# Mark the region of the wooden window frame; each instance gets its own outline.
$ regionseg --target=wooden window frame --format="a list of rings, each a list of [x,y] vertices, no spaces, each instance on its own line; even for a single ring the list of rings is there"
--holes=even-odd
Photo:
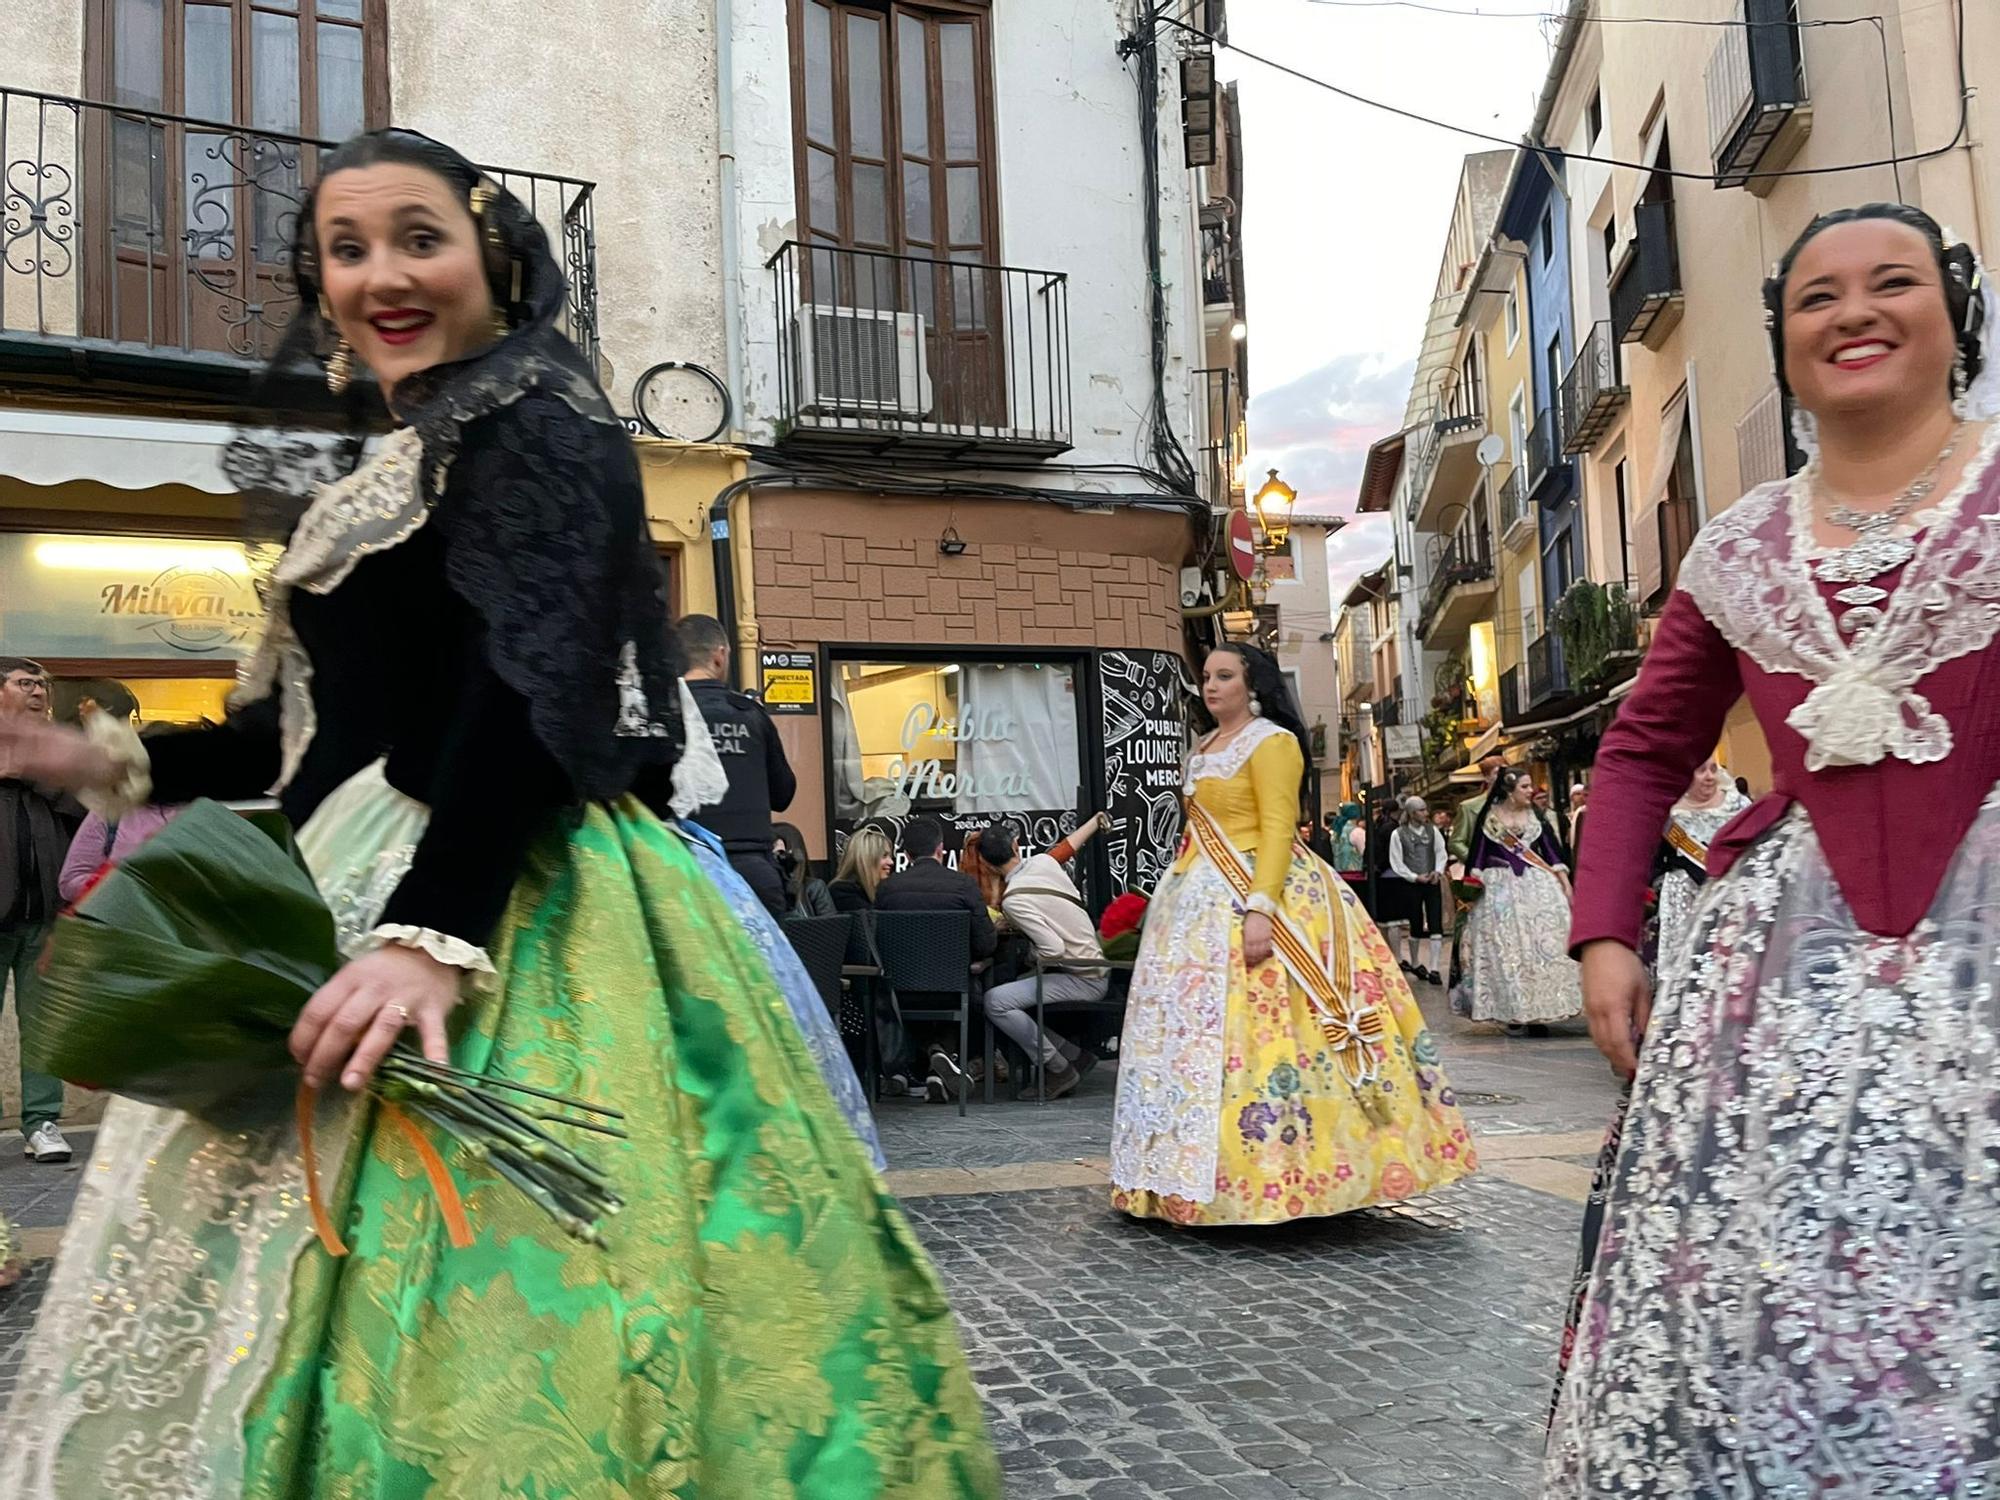
[[[212,306],[183,305],[188,288],[203,280],[198,264],[229,268],[237,277],[269,277],[278,262],[264,260],[249,186],[218,187],[232,196],[228,210],[207,225],[231,241],[227,252],[212,260],[191,242],[190,212],[184,163],[187,141],[212,134],[177,122],[148,126],[159,139],[158,225],[149,206],[145,241],[128,241],[116,219],[116,113],[102,108],[85,116],[82,171],[83,223],[97,227],[84,250],[84,320],[92,334],[167,347],[207,348],[217,326]],[[190,9],[225,11],[231,22],[230,119],[214,122],[253,140],[264,136],[319,138],[319,25],[340,23],[361,31],[363,129],[386,125],[389,113],[388,0],[361,0],[361,20],[318,17],[319,0],[160,0],[160,115],[193,118],[186,108],[186,23]],[[267,130],[245,123],[254,113],[253,18],[257,13],[282,14],[297,21],[299,120],[296,130]],[[84,0],[84,72],[86,95],[116,107],[117,0]],[[240,280],[224,288],[208,284],[203,290],[247,309],[259,300],[257,291]],[[135,278],[146,291],[142,325],[132,328],[141,300],[136,291],[121,300],[120,288]],[[300,169],[315,151],[300,150]]]
[[[935,174],[948,172],[953,160],[944,149],[941,114],[940,58],[935,47],[929,48],[929,133],[935,149],[928,156],[934,169],[932,239],[912,249],[903,197],[903,113],[895,30],[899,16],[960,18],[975,22],[978,164],[982,170],[980,251],[988,265],[1000,262],[999,167],[991,6],[990,0],[831,0],[827,7],[836,19],[848,12],[864,12],[880,17],[885,37],[882,74],[887,253],[950,260],[948,187]],[[824,243],[842,249],[867,249],[852,238],[852,185],[844,169],[851,157],[844,26],[832,27],[831,45],[836,67],[832,100],[838,176],[836,184],[837,227],[815,225],[811,215],[805,26],[807,8],[820,0],[790,0],[787,7],[798,240],[805,245]],[[941,224],[948,233],[935,234]]]
[[[255,129],[244,122],[252,84],[249,16],[258,10],[296,15],[299,21],[301,117],[317,120],[318,66],[317,0],[289,0],[296,8],[288,12],[256,0],[211,0],[205,8],[226,8],[232,16],[234,52],[232,66],[236,121],[220,122]],[[362,0],[363,70],[363,129],[382,128],[390,119],[388,0]],[[84,73],[87,97],[111,102],[114,88],[116,0],[85,0]],[[183,87],[185,19],[190,0],[161,0],[163,97],[171,102]],[[166,104],[161,112],[185,115],[186,111]],[[312,137],[318,132],[302,128],[292,133]]]

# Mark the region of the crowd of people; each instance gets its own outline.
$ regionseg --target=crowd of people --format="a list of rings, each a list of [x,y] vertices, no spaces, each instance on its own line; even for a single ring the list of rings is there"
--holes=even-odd
[[[365,368],[393,429],[329,483],[265,453],[259,512],[287,516],[265,635],[222,724],[137,738],[125,710],[51,723],[48,676],[30,659],[0,657],[0,948],[18,1005],[33,1005],[36,954],[61,909],[198,799],[277,798],[335,923],[344,960],[295,1021],[296,1111],[225,1119],[114,1098],[0,1432],[0,1492],[56,1500],[101,1495],[561,1494],[994,1497],[1000,1475],[941,1286],[885,1185],[873,1118],[836,1024],[784,936],[788,917],[963,911],[986,1010],[1025,1095],[1060,1100],[1099,1062],[1095,1039],[1038,1026],[1033,997],[1102,1001],[1112,973],[1072,862],[1106,826],[1095,814],[1047,850],[997,818],[953,850],[935,817],[854,829],[823,880],[785,812],[796,783],[770,716],[728,681],[729,637],[713,618],[667,620],[630,448],[589,367],[554,329],[565,288],[543,232],[521,204],[448,146],[393,129],[330,152],[297,224],[301,311],[273,368],[319,359],[336,393]],[[1177,855],[1150,895],[1118,1036],[1108,1200],[1123,1215],[1184,1226],[1265,1225],[1411,1199],[1479,1169],[1418,985],[1519,1036],[1580,1016],[1625,1085],[1588,1206],[1545,1459],[1549,1499],[1984,1494],[2000,1476],[1995,1082],[1999,737],[1986,732],[2000,663],[2000,379],[1985,357],[2000,305],[1975,258],[1916,210],[1875,204],[1815,220],[1763,288],[1775,362],[1810,464],[1711,520],[1689,552],[1636,686],[1561,810],[1522,766],[1484,762],[1477,793],[1447,806],[1407,796],[1372,829],[1359,803],[1301,825],[1310,741],[1275,660],[1240,643],[1207,652]],[[368,1090],[396,1046],[449,1071],[616,1103],[592,1168],[620,1211],[584,1226],[545,1212],[488,1158],[438,1152]],[[961,1098],[979,1064],[901,1022],[893,995],[874,1018],[893,1087]],[[1727,713],[1746,695],[1772,749],[1773,792],[1751,803],[1714,758]],[[31,1160],[65,1160],[61,1083],[23,1070],[23,1133]],[[1892,809],[1908,837],[1882,858]],[[0,1286],[16,1259],[0,1224]]]

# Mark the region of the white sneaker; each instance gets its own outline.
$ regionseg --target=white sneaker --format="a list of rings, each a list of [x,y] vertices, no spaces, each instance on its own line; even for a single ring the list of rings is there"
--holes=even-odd
[[[72,1149],[55,1123],[45,1122],[26,1136],[25,1153],[30,1160],[40,1163],[62,1163],[72,1160]]]

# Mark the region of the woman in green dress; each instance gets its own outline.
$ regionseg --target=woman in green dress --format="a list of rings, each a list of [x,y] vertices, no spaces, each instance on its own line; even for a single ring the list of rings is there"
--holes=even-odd
[[[173,801],[278,794],[337,924],[348,961],[302,1012],[291,1040],[308,1088],[297,1116],[230,1129],[121,1098],[108,1113],[0,1441],[0,1494],[25,1500],[366,1497],[370,1500],[996,1497],[999,1481],[955,1331],[932,1271],[815,1068],[769,969],[676,833],[645,810],[633,787],[668,774],[684,743],[679,672],[630,445],[581,356],[554,327],[566,293],[544,236],[522,205],[449,148],[407,131],[361,136],[330,156],[302,215],[295,261],[301,307],[278,365],[312,352],[354,404],[371,374],[395,425],[351,471],[315,489],[275,573],[265,638],[225,726],[112,751],[55,728],[7,730],[0,757],[48,784]],[[592,1242],[574,1238],[484,1161],[382,1115],[362,1089],[387,1048],[407,1031],[431,1059],[621,1109],[628,1139],[581,1138],[623,1205]],[[238,481],[267,495],[300,458],[245,442]],[[438,1151],[466,1210],[461,1220],[432,1188]]]

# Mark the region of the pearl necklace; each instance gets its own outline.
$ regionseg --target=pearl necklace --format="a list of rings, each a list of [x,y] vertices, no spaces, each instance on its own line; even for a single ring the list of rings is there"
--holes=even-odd
[[[1845,585],[1834,594],[1835,601],[1851,607],[1838,619],[1841,630],[1851,633],[1879,622],[1888,591],[1871,582],[1878,576],[1907,564],[1916,551],[1913,538],[1894,529],[1906,516],[1934,492],[1943,469],[1955,452],[1965,425],[1957,423],[1935,460],[1886,508],[1868,513],[1837,502],[1824,511],[1828,523],[1856,532],[1855,541],[1826,553],[1814,567],[1815,578],[1824,583]],[[1810,494],[1823,499],[1820,468],[1816,457],[1805,475]]]

